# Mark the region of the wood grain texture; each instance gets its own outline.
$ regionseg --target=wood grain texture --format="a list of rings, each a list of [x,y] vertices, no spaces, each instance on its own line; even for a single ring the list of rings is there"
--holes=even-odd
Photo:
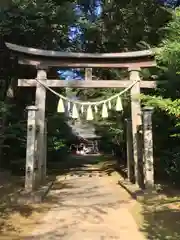
[[[144,161],[145,167],[144,165],[145,179],[145,186],[148,187],[154,187],[154,167],[153,148],[153,143],[152,124],[152,115],[153,111],[151,110],[145,109],[143,112],[143,122],[144,140]]]
[[[140,51],[125,52],[119,53],[88,53],[68,52],[62,52],[58,51],[46,50],[29,47],[27,47],[6,42],[5,45],[6,43],[7,48],[18,53],[24,53],[30,55],[42,56],[46,57],[57,58],[78,58],[76,59],[83,58],[107,58],[105,59],[112,58],[124,58],[143,57],[154,56],[155,52],[153,49],[144,50]]]
[[[65,81],[57,80],[46,80],[46,82],[47,86],[52,87],[62,87],[81,88],[125,88],[129,86],[133,83],[131,80],[99,80],[95,81],[95,80],[90,81],[74,80]],[[37,85],[37,81],[34,79],[19,79],[18,82],[18,86],[21,87],[36,87]],[[140,88],[156,88],[156,87],[158,84],[158,82],[154,81],[140,81]]]
[[[133,183],[134,181],[134,171],[133,167],[134,169],[133,160],[133,147],[132,130],[132,123],[130,119],[126,119],[126,138],[127,154],[127,168],[128,180]]]
[[[38,166],[38,174],[39,184],[41,183],[42,179],[42,171],[44,164],[44,145],[45,141],[44,140],[45,122],[45,113],[46,95],[46,89],[39,83],[37,83],[36,88],[36,98],[35,102],[38,109],[36,116],[36,121],[39,128],[39,130],[37,138],[37,148]],[[37,79],[46,83],[47,75],[46,70],[38,69],[37,72]]]
[[[131,89],[131,110],[132,126],[132,130],[133,148],[133,152],[134,168],[135,180],[138,184],[139,175],[138,162],[139,159],[138,156],[138,147],[137,140],[138,130],[138,126],[142,125],[141,114],[141,105],[139,95],[140,97],[140,82],[137,82]],[[134,69],[129,69],[130,73],[130,78],[132,81],[136,81],[140,79],[139,70],[141,69],[132,68]]]
[[[36,119],[37,107],[33,106],[30,106],[27,108],[28,112],[27,131],[27,137],[26,156],[26,163],[25,182],[25,190],[28,192],[30,192],[34,190],[35,186],[35,164],[36,150],[35,146],[36,132]]]

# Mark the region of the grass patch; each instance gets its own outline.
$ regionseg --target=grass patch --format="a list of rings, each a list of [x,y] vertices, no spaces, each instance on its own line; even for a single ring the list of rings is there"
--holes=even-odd
[[[135,204],[132,210],[133,215],[140,229],[145,235],[147,239],[154,240],[180,240],[180,192],[174,191],[167,192],[167,188],[165,191],[158,192],[154,191],[146,191],[143,196],[139,197],[137,204]]]

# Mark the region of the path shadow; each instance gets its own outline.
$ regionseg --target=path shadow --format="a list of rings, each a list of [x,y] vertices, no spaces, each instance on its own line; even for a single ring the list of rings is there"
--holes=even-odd
[[[95,162],[93,158],[83,159],[78,158],[79,162],[78,166],[74,165],[70,165],[70,168],[68,172],[68,177],[61,178],[58,182],[57,180],[52,187],[50,194],[46,197],[45,202],[51,202],[53,206],[54,215],[57,211],[56,217],[54,217],[53,224],[52,228],[47,229],[41,225],[44,230],[35,232],[33,233],[34,237],[25,237],[24,239],[30,240],[41,239],[69,239],[72,233],[72,237],[75,231],[81,232],[81,225],[88,224],[96,226],[101,225],[104,221],[104,216],[108,218],[109,212],[115,214],[119,208],[120,205],[124,204],[124,206],[130,202],[132,202],[130,198],[127,199],[122,196],[121,197],[117,194],[112,195],[112,191],[111,186],[103,189],[104,181],[99,181],[98,185],[96,180],[90,181],[87,175],[85,177],[81,178],[77,175],[73,177],[70,176],[69,171],[75,171],[81,167],[86,166],[87,162],[93,166],[95,166]],[[88,234],[95,236],[103,236],[102,229],[96,228],[88,229]],[[118,237],[112,234],[112,239],[120,239]],[[109,168],[101,170],[106,172],[106,169],[109,173]],[[86,161],[86,164],[83,162]]]
[[[17,199],[20,193],[24,187],[24,177],[20,176],[16,176],[9,174],[6,178],[0,179],[0,234],[2,238],[6,239],[4,233],[12,232],[16,235],[17,232],[17,237],[19,234],[19,229],[16,228],[13,223],[11,218],[14,216],[20,216],[16,218],[21,218],[27,219],[33,215],[31,214],[38,213],[44,213],[48,211],[49,207],[47,204],[29,204],[17,202],[17,201],[13,199]],[[51,177],[47,177],[47,183],[52,180],[55,176],[49,176]],[[15,236],[12,239],[16,239]],[[11,239],[11,237],[10,238],[7,239]],[[18,237],[16,238],[19,239]]]
[[[30,218],[34,213],[46,214],[51,208],[56,209],[56,207],[59,212],[59,207],[63,208],[74,209],[82,209],[82,205],[81,200],[85,198],[87,199],[91,199],[91,202],[85,207],[87,211],[80,213],[80,218],[87,217],[92,214],[96,220],[101,221],[100,216],[102,214],[106,214],[104,210],[108,208],[115,209],[121,204],[125,204],[128,202],[125,200],[119,200],[115,199],[103,202],[105,198],[106,199],[110,198],[111,193],[107,193],[101,192],[101,187],[99,188],[96,186],[91,186],[91,184],[85,189],[82,187],[76,186],[73,181],[69,181],[66,179],[59,181],[55,181],[50,192],[42,204],[15,204],[8,200],[23,187],[24,183],[24,177],[11,177],[4,182],[0,187],[0,192],[5,193],[0,196],[0,232],[2,235],[5,230],[8,235],[8,232],[13,232],[15,236],[8,239],[16,239],[15,237],[19,235],[19,229],[14,228],[14,226],[9,220],[13,214],[17,214],[26,219]],[[75,175],[80,178],[83,174],[87,176],[92,177],[96,174],[101,174],[110,175],[115,171],[116,165],[116,161],[112,160],[109,156],[92,156],[73,156],[64,162],[52,164],[48,170],[48,175],[52,177],[48,179],[51,179],[58,175]],[[57,234],[57,238],[63,238],[63,235],[53,231],[53,233],[50,232],[46,233],[38,238],[29,238],[28,236],[21,239],[37,239],[44,237],[43,236],[50,239],[52,234]],[[68,198],[69,201],[75,197],[76,199],[76,204],[67,201]],[[102,201],[98,203],[94,200],[98,197]],[[87,184],[82,177],[82,186]],[[74,223],[74,227],[76,227],[76,223]],[[64,226],[65,230],[66,228],[65,224]]]
[[[165,188],[158,192],[154,190],[148,190],[144,191],[143,197],[139,200],[141,204],[142,208],[141,213],[143,220],[141,226],[142,226],[140,230],[145,233],[147,239],[152,240],[180,240],[180,192],[175,191]]]
[[[180,238],[180,212],[179,207],[176,206],[175,201],[172,205],[172,201],[166,201],[166,203],[158,203],[157,205],[151,204],[146,204],[143,208],[143,212],[142,212],[144,220],[144,222],[141,230],[146,234],[147,238],[147,239],[154,240],[179,240]]]
[[[8,221],[13,214],[17,214],[23,217],[28,218],[35,212],[40,213],[44,213],[48,211],[49,207],[55,204],[59,204],[63,202],[63,196],[49,195],[45,198],[44,203],[40,204],[30,204],[16,203],[11,200],[17,196],[18,192],[24,188],[24,176],[14,176],[8,175],[10,176],[0,179],[0,234],[6,229],[6,231],[16,231],[16,229],[13,229],[13,225]],[[51,181],[55,179],[57,175],[69,174],[71,175],[75,174],[81,176],[84,174],[89,174],[89,176],[99,173],[103,173],[109,174],[110,169],[96,169],[95,166],[99,163],[105,162],[108,159],[104,156],[90,156],[83,157],[85,156],[70,156],[69,160],[62,161],[59,164],[57,163],[51,165],[48,170],[48,176],[47,181]],[[76,188],[68,183],[63,181],[53,184],[52,190],[58,190],[62,189],[67,191],[69,189]],[[69,193],[64,193],[65,198]],[[79,191],[79,196],[83,195]],[[91,165],[92,169],[89,168]]]
[[[118,170],[118,165],[116,160],[102,154],[103,155],[87,155],[83,156],[75,155],[71,155],[69,158],[64,161],[52,163],[49,164],[49,174],[63,175],[67,174],[72,175],[77,174],[82,175],[80,174],[87,173],[91,174],[100,173],[110,175],[115,171]]]

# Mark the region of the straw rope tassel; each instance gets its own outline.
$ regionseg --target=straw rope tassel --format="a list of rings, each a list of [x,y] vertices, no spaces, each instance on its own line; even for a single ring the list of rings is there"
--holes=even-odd
[[[104,102],[102,109],[102,118],[108,118],[108,112],[106,104]]]
[[[89,105],[87,111],[87,116],[86,120],[89,120],[90,121],[94,119],[93,116],[92,108],[91,105]]]
[[[78,119],[79,115],[76,105],[77,104],[73,104],[72,113],[72,118],[77,119]]]
[[[96,114],[98,112],[98,108],[95,104],[94,109]]]
[[[108,108],[111,109],[112,108],[111,104],[111,101],[109,101],[108,104]]]
[[[71,104],[68,100],[68,106],[67,104],[68,107],[67,108],[69,112],[71,108]]]
[[[81,108],[81,112],[83,115],[84,111],[84,106],[82,104]]]
[[[119,96],[117,97],[116,106],[116,111],[122,111],[123,110],[121,98]]]
[[[64,103],[62,99],[60,98],[58,103],[57,112],[60,113],[64,113],[65,112]]]

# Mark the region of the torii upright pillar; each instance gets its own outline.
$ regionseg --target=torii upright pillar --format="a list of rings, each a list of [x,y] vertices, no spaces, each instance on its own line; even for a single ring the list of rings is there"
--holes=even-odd
[[[41,85],[43,84],[37,83],[36,90],[36,106],[38,109],[36,116],[36,122],[39,129],[38,128],[37,143],[37,150],[38,170],[37,179],[39,186],[45,178],[44,174],[46,173],[45,168],[46,168],[45,151],[46,153],[45,139],[45,113],[46,93],[46,88]],[[37,78],[39,81],[46,82],[47,78],[47,75],[46,68],[38,68],[37,71]]]
[[[132,127],[132,131],[133,151],[133,157],[134,169],[135,181],[139,186],[140,184],[140,178],[141,178],[139,170],[139,165],[142,164],[138,161],[142,161],[142,157],[138,155],[140,153],[138,149],[138,130],[141,125],[142,127],[142,122],[140,96],[140,68],[134,67],[136,68],[129,68],[130,76],[130,80],[137,83],[131,88],[131,109]]]

